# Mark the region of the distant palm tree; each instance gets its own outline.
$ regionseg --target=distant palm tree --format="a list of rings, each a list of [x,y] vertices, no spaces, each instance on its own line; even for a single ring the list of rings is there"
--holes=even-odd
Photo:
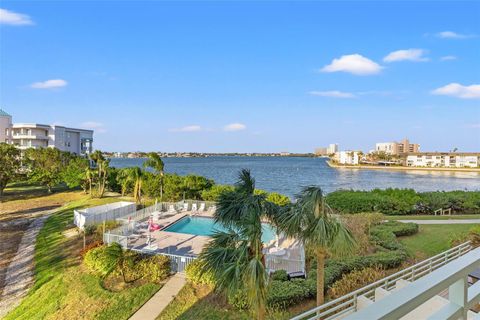
[[[141,201],[142,192],[141,194],[143,180],[144,176],[144,173],[141,168],[137,167],[131,167],[133,168],[129,168],[128,175],[128,180],[132,182],[134,186],[133,194],[135,202],[140,203]]]
[[[240,172],[238,181],[235,185],[234,190],[221,193],[217,202],[217,208],[214,217],[217,223],[221,224],[228,230],[216,232],[200,256],[205,271],[214,273],[217,284],[217,288],[231,294],[241,292],[245,293],[249,303],[256,313],[259,320],[265,318],[267,288],[268,284],[268,278],[263,251],[262,234],[262,219],[273,220],[278,212],[279,207],[267,201],[265,194],[255,194],[255,181],[247,169]]]
[[[161,158],[157,153],[153,152],[152,152],[147,155],[148,159],[143,164],[144,168],[151,167],[160,178],[160,199],[163,199],[163,185],[164,167],[164,163]]]
[[[350,232],[337,217],[331,214],[331,210],[326,203],[321,189],[317,187],[311,186],[303,189],[298,198],[296,203],[286,210],[281,211],[281,214],[277,221],[279,229],[289,236],[303,240],[306,246],[315,250],[317,262],[317,305],[324,304],[324,273],[325,259],[328,253],[340,255],[347,253],[355,248],[355,243],[354,239]]]

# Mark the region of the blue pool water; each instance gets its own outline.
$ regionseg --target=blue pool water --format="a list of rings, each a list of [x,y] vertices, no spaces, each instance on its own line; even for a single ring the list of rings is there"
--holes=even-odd
[[[216,231],[225,231],[225,228],[215,222],[212,218],[202,217],[185,217],[166,228],[164,231],[196,235],[207,236],[211,236]],[[272,226],[264,222],[262,229],[262,242],[267,243],[275,238],[276,233]]]

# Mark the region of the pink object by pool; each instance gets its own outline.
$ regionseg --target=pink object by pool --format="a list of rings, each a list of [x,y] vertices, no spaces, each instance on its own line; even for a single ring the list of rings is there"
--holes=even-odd
[[[150,231],[155,231],[160,229],[162,227],[158,224],[153,223],[153,224],[150,225]]]

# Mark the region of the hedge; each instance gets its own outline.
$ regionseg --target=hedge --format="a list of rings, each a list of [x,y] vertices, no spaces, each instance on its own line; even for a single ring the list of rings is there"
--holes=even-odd
[[[433,214],[434,211],[441,208],[446,209],[450,208],[455,213],[476,214],[480,214],[480,191],[458,191],[442,192],[444,191],[418,193],[412,189],[375,189],[370,191],[338,190],[327,195],[326,200],[330,207],[340,212],[347,213],[374,212],[380,212],[389,215],[424,214]]]
[[[149,282],[159,283],[160,282],[168,277],[170,273],[170,261],[168,257],[160,255],[144,255],[131,251],[126,251],[125,253],[128,257],[129,263],[125,263],[122,267],[127,279],[134,280],[143,279]],[[109,270],[113,267],[116,262],[113,258],[106,253],[107,246],[99,246],[88,251],[84,257],[84,263],[89,270],[96,275],[102,277],[106,276]],[[121,267],[119,264],[113,272],[114,275],[121,275]]]

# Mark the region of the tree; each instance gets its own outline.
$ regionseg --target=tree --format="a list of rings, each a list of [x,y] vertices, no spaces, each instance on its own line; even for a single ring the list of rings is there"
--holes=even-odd
[[[54,186],[62,182],[62,173],[68,164],[72,156],[70,153],[61,151],[55,148],[41,148],[35,149],[31,148],[26,150],[25,155],[25,163],[28,169],[28,176],[31,181],[39,183],[47,187],[49,193],[51,193]]]
[[[94,172],[90,172],[91,176],[90,183],[96,186],[97,189],[95,195],[97,197],[102,198],[105,192],[108,179],[109,167],[109,160],[104,157],[101,151],[97,150],[90,155],[90,159],[95,163],[95,168]]]
[[[142,169],[138,167],[131,167],[133,168],[129,168],[128,175],[128,179],[132,182],[134,186],[133,191],[134,200],[138,203],[142,202],[141,201],[142,191],[142,184],[144,175]]]
[[[108,277],[115,269],[119,268],[123,278],[123,282],[127,283],[126,275],[125,270],[127,266],[132,267],[134,262],[131,256],[126,252],[122,249],[120,244],[114,242],[108,246],[105,250],[106,257],[108,262],[109,262],[108,269],[106,273],[103,278],[104,279]]]
[[[160,184],[160,199],[163,199],[163,185],[164,167],[164,163],[161,158],[157,153],[153,152],[152,152],[147,155],[148,159],[143,164],[144,168],[152,168],[157,175],[159,176]]]
[[[81,187],[86,194],[89,186],[89,182],[87,174],[87,169],[89,169],[89,162],[87,159],[77,156],[71,160],[62,173],[62,178],[69,188]]]
[[[317,305],[324,304],[324,277],[325,259],[328,253],[336,255],[342,255],[351,251],[355,246],[355,242],[350,232],[337,217],[332,214],[331,210],[326,203],[321,189],[317,187],[311,186],[303,189],[298,198],[296,203],[285,210],[282,210],[277,222],[279,229],[289,236],[301,239],[307,247],[315,250],[317,262]]]
[[[15,146],[8,144],[4,143],[0,143],[0,196],[2,196],[5,188],[9,182],[13,181],[16,177],[20,168],[20,152]]]
[[[239,179],[234,190],[220,193],[214,218],[216,222],[224,226],[227,231],[220,231],[215,233],[210,241],[200,255],[200,261],[205,272],[212,272],[216,280],[217,289],[233,295],[240,292],[245,295],[250,306],[254,308],[258,319],[265,319],[266,296],[268,283],[268,277],[265,265],[265,258],[263,253],[262,232],[262,221],[266,219],[272,221],[279,210],[278,206],[266,201],[266,194],[255,194],[255,181],[248,170],[242,170],[239,175]]]

